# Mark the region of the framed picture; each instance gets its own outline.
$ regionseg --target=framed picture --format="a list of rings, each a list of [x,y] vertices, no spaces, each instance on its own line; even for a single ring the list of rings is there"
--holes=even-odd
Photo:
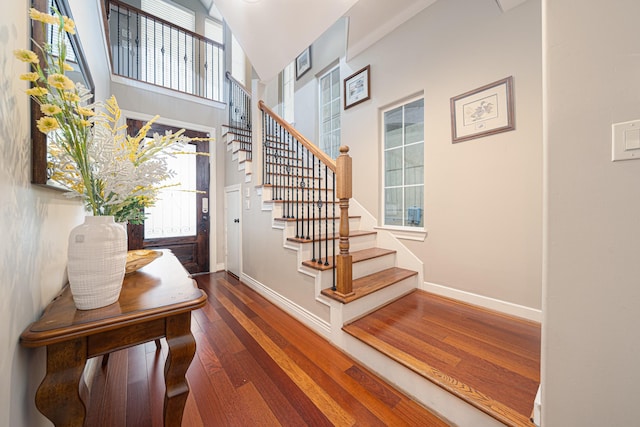
[[[300,79],[311,67],[311,48],[309,45],[296,59],[295,65],[296,71],[296,80]]]
[[[513,76],[508,77],[454,97],[450,99],[452,135],[452,142],[455,143],[508,131],[515,129],[513,99]]]
[[[345,110],[369,99],[370,99],[370,65],[367,66],[356,72],[344,80],[344,108]]]

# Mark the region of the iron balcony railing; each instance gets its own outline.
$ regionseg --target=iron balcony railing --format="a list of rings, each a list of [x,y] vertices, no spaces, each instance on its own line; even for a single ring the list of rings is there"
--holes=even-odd
[[[224,49],[223,45],[124,3],[114,0],[107,0],[107,14],[112,70],[114,74],[216,101],[224,102]]]

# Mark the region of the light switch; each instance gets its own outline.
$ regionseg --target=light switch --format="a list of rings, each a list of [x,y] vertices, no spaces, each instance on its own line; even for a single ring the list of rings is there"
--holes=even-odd
[[[631,159],[640,159],[640,120],[612,124],[612,161],[626,160]]]

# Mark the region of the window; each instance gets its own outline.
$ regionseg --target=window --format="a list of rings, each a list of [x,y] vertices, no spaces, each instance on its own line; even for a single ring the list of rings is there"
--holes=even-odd
[[[223,25],[221,22],[211,19],[205,18],[204,25],[204,36],[209,39],[214,41],[222,45],[224,44],[224,32]]]
[[[285,67],[282,73],[282,116],[284,120],[291,124],[294,122],[294,99],[295,89],[294,85],[295,81],[295,61],[293,61]]]
[[[421,98],[390,109],[383,112],[384,188],[384,225],[388,226],[409,227],[424,227],[424,128],[424,100]]]
[[[246,86],[246,61],[245,54],[242,48],[236,38],[232,34],[232,43],[231,52],[232,60],[231,73],[234,78],[241,83]]]
[[[337,66],[321,76],[319,82],[320,136],[320,148],[328,155],[335,160],[339,154],[340,140],[340,120],[341,104],[340,81],[339,67]]]

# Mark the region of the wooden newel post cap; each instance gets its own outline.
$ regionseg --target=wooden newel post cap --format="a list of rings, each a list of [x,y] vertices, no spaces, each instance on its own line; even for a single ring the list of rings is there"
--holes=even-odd
[[[340,146],[339,150],[341,154],[347,154],[349,151],[349,147],[345,145],[341,146]]]

